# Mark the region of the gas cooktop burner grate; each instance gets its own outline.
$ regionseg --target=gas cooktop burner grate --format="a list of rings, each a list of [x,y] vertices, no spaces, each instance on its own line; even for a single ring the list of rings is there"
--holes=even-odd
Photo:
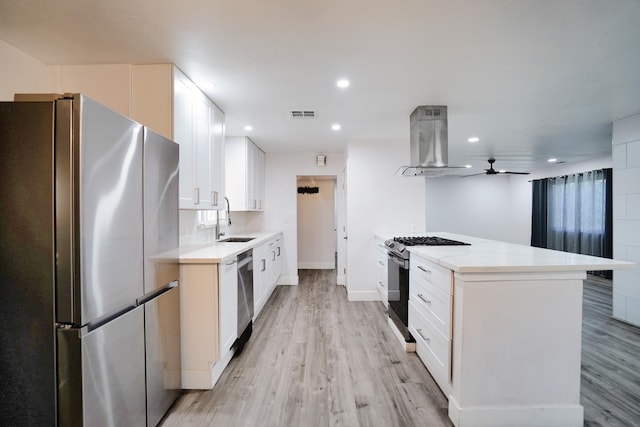
[[[415,236],[413,237],[394,237],[393,239],[394,241],[406,246],[448,246],[467,245],[471,245],[468,243],[462,242],[434,236]]]

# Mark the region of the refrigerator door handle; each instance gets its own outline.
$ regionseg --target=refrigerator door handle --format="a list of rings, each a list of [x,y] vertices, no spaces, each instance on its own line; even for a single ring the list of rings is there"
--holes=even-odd
[[[176,280],[171,282],[164,287],[153,291],[136,300],[138,306],[142,305],[151,300],[169,291],[178,286],[179,282]]]

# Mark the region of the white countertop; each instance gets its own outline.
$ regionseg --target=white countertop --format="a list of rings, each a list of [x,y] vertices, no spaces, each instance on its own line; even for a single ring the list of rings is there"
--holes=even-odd
[[[465,273],[522,272],[581,271],[588,271],[622,269],[634,268],[634,263],[533,247],[443,232],[428,232],[421,235],[437,236],[472,244],[468,246],[414,246],[408,247],[410,251],[456,272]],[[377,237],[388,238],[394,237],[377,233]]]
[[[227,258],[234,257],[247,250],[258,246],[281,234],[281,231],[264,230],[262,231],[250,231],[235,235],[227,236],[223,236],[221,240],[231,237],[253,237],[254,239],[247,242],[210,242],[199,244],[193,244],[181,246],[170,254],[164,254],[163,256],[172,256],[178,259],[179,264],[216,264]]]

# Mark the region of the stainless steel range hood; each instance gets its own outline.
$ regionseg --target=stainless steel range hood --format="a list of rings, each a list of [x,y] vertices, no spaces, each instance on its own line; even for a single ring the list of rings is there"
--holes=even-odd
[[[404,166],[398,169],[398,173],[404,176],[428,176],[432,177],[445,175],[453,170],[463,168],[462,166],[454,166],[448,165],[448,139],[447,106],[418,106],[410,116],[410,166]]]

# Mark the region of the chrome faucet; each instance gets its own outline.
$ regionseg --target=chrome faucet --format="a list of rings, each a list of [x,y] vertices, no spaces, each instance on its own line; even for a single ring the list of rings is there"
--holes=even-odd
[[[227,224],[229,227],[232,223],[231,224],[230,211],[230,206],[229,199],[225,196],[224,198],[226,202],[227,208],[226,207],[227,217]]]
[[[220,231],[219,216],[219,210],[216,210],[216,214],[215,231],[215,240],[219,240],[220,238],[221,237],[225,235],[225,233]]]
[[[219,220],[220,219],[219,210],[216,210],[215,237],[216,235],[215,240],[219,240],[220,238],[221,237],[225,235],[225,233],[221,232]],[[225,195],[226,206],[227,220],[227,226],[231,226],[230,209],[230,204],[228,199]]]

